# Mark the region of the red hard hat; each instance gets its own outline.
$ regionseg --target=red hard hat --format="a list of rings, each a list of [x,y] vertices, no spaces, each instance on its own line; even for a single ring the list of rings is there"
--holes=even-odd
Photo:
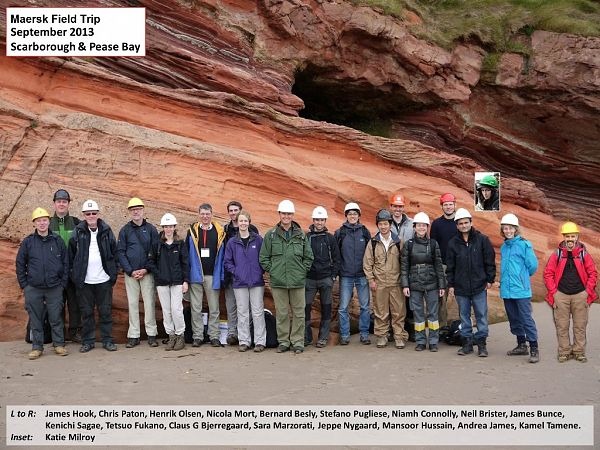
[[[404,196],[399,193],[394,193],[390,198],[390,205],[393,205],[404,206],[405,204]]]
[[[446,202],[455,202],[456,200],[455,196],[453,194],[449,193],[445,193],[441,195],[440,200],[440,205],[441,205]]]

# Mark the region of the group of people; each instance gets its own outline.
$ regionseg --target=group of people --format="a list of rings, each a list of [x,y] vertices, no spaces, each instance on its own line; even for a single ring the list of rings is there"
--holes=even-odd
[[[262,236],[238,201],[232,201],[226,206],[230,220],[224,227],[214,219],[212,206],[205,202],[198,207],[199,221],[190,225],[184,238],[178,235],[176,217],[167,212],[160,221],[161,232],[144,218],[144,201],[134,196],[127,205],[131,220],[121,228],[117,238],[99,215],[101,209],[93,199],[82,204],[83,221],[69,215],[70,193],[60,188],[54,195],[54,215],[39,207],[31,213],[35,231],[21,242],[16,262],[17,279],[24,292],[32,333],[31,360],[41,357],[43,350],[43,321],[46,314],[51,327],[54,352],[63,356],[68,354],[65,345],[63,309],[68,311],[68,330],[71,341],[81,343],[80,352],[87,353],[96,346],[95,308],[98,312],[99,328],[103,349],[117,351],[112,335],[112,293],[119,267],[123,271],[129,309],[129,323],[126,348],[140,345],[139,297],[144,301],[144,329],[151,347],[159,347],[154,294],[158,292],[166,334],[165,349],[176,351],[185,347],[184,295],[191,305],[192,347],[204,344],[203,298],[208,304],[208,336],[211,347],[221,347],[219,295],[224,290],[227,313],[227,343],[244,351],[262,352],[266,346],[266,329],[263,311],[264,275],[266,271],[276,311],[277,352],[301,353],[314,342],[319,349],[329,344],[334,280],[339,279],[339,345],[350,344],[349,308],[355,288],[360,311],[358,323],[359,343],[370,345],[371,310],[376,347],[384,348],[391,339],[399,350],[406,346],[410,332],[414,332],[415,350],[437,352],[441,330],[448,330],[447,301],[456,298],[461,322],[459,356],[474,353],[474,345],[480,358],[488,356],[487,291],[496,280],[495,251],[488,237],[474,228],[472,215],[464,208],[457,209],[455,196],[447,192],[440,197],[442,215],[431,222],[426,212],[418,212],[412,220],[405,213],[405,197],[399,192],[391,196],[388,209],[380,209],[375,216],[377,231],[374,237],[361,222],[361,208],[356,202],[345,204],[345,222],[332,234],[327,227],[328,212],[320,205],[312,211],[312,223],[306,233],[294,219],[295,205],[288,199],[278,204],[279,221]],[[589,306],[596,298],[597,267],[580,239],[577,225],[569,221],[560,228],[564,238],[545,266],[544,279],[548,292],[547,301],[553,308],[559,346],[558,361],[564,362],[571,358],[585,363],[585,334]],[[507,355],[528,355],[531,363],[539,362],[537,330],[532,314],[530,278],[539,266],[531,244],[521,234],[518,218],[513,213],[502,216],[500,232],[505,241],[501,247],[500,293],[517,345]],[[317,336],[313,336],[311,309],[318,292],[320,301],[320,322]],[[572,344],[568,333],[572,319],[574,332]]]

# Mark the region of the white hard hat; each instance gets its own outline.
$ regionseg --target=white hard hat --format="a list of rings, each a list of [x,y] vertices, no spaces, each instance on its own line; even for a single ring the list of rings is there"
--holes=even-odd
[[[177,225],[177,221],[174,215],[170,213],[167,213],[162,216],[160,223],[160,226],[173,225]]]
[[[414,224],[419,223],[430,225],[430,220],[429,216],[425,213],[423,212],[419,212],[414,216],[413,221]]]
[[[519,226],[519,222],[517,216],[511,213],[507,213],[509,214],[504,215],[501,220],[501,225],[511,225],[517,227]]]
[[[454,218],[455,222],[461,219],[467,218],[472,219],[472,217],[468,210],[467,210],[464,208],[459,208],[456,212],[455,216]]]
[[[81,211],[83,212],[94,211],[99,211],[99,209],[98,205],[95,201],[91,200],[87,200],[83,203]]]
[[[285,199],[287,200],[282,200],[279,204],[278,209],[277,211],[281,213],[295,213],[295,209],[294,205],[292,201]]]
[[[312,218],[315,219],[326,219],[329,217],[325,208],[321,206],[316,206],[318,207],[315,207],[312,213]]]
[[[353,202],[349,202],[351,203],[347,203],[344,209],[345,214],[346,213],[351,210],[355,210],[359,212],[359,213],[361,212],[360,208],[358,204]]]

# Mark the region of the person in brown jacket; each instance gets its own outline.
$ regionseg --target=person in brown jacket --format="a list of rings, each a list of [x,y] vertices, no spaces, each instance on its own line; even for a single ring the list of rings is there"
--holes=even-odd
[[[394,335],[396,348],[401,349],[405,347],[405,342],[409,335],[404,329],[404,324],[406,313],[406,306],[400,290],[400,252],[402,243],[396,234],[391,231],[392,217],[388,210],[382,209],[376,214],[376,221],[379,231],[374,238],[370,240],[366,248],[363,259],[363,269],[370,287],[374,294],[373,308],[374,312],[374,334],[376,335],[378,348],[386,347],[388,341],[387,334],[391,315],[391,322]]]

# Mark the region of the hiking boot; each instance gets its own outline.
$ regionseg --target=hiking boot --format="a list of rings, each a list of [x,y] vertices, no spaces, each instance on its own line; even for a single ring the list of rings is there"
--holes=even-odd
[[[388,341],[387,336],[380,336],[377,338],[377,342],[376,344],[377,348],[385,348],[387,345]]]
[[[126,343],[126,348],[132,348],[140,344],[140,339],[138,338],[128,338],[127,345]]]
[[[238,349],[239,352],[246,352],[249,348],[249,346],[245,344],[243,344],[239,346]]]
[[[457,354],[463,356],[469,354],[473,352],[473,343],[472,338],[463,338],[462,341],[462,347],[458,350]]]
[[[436,344],[429,344],[429,351],[432,352],[438,352],[438,345]]]
[[[215,338],[210,340],[210,343],[212,347],[223,347],[223,343],[222,345],[220,341],[218,341],[220,340]]]
[[[175,345],[176,338],[175,334],[170,334],[169,337],[168,341],[167,341],[165,350],[168,351],[172,351]]]
[[[404,349],[406,344],[404,340],[400,339],[395,342],[395,347],[398,349]]]
[[[239,340],[237,336],[232,334],[231,334],[227,336],[226,343],[231,346],[234,346],[239,344]]]
[[[289,351],[290,349],[290,348],[284,345],[279,345],[276,352],[279,353],[284,353]]]
[[[478,349],[478,356],[481,357],[486,357],[488,356],[488,352],[486,346],[486,339],[482,339],[475,343],[477,344]]]
[[[182,334],[178,335],[175,335],[175,342],[173,347],[173,351],[177,351],[181,350],[185,348],[185,342],[184,335]]]
[[[558,355],[558,359],[557,357],[559,363],[562,363],[566,362],[570,359],[570,355],[566,355],[562,354],[563,355]]]
[[[539,362],[540,359],[539,352],[538,348],[530,348],[530,353],[529,362],[531,363],[535,363]]]
[[[203,343],[204,342],[200,339],[193,339],[192,347],[200,347]]]
[[[342,346],[349,345],[350,341],[350,339],[349,338],[345,338],[341,337],[339,341],[339,345],[344,345]]]
[[[584,355],[586,354],[576,354],[575,353],[574,358],[576,361],[584,363],[587,362],[587,357]]]
[[[67,349],[63,346],[55,346],[54,349],[55,353],[60,356],[67,356],[68,354],[68,353]]]
[[[318,340],[316,344],[314,345],[318,348],[323,348],[327,346],[327,340]]]
[[[518,343],[516,347],[513,349],[507,352],[507,356],[512,356],[529,355],[529,351],[526,342],[521,342],[523,343]]]
[[[257,344],[254,349],[254,352],[259,353],[264,351],[265,350],[265,346],[261,344]]]
[[[361,336],[360,339],[360,343],[364,345],[369,345],[371,344],[371,340],[370,340],[369,336]],[[387,342],[387,337],[386,340]]]
[[[30,360],[34,360],[39,358],[42,356],[43,350],[38,349],[34,349],[29,352],[28,357]]]
[[[82,353],[86,353],[90,351],[95,348],[95,345],[93,344],[84,344],[80,347],[79,352]]]
[[[293,347],[294,354],[300,354],[304,352],[304,347],[296,346]]]
[[[152,347],[158,347],[159,345],[157,341],[157,337],[155,336],[149,336],[148,339],[148,345]]]
[[[415,347],[415,351],[416,351],[420,352],[425,350],[426,348],[425,344],[417,344]]]
[[[117,350],[117,345],[112,342],[107,342],[102,345],[105,350],[112,352]]]

